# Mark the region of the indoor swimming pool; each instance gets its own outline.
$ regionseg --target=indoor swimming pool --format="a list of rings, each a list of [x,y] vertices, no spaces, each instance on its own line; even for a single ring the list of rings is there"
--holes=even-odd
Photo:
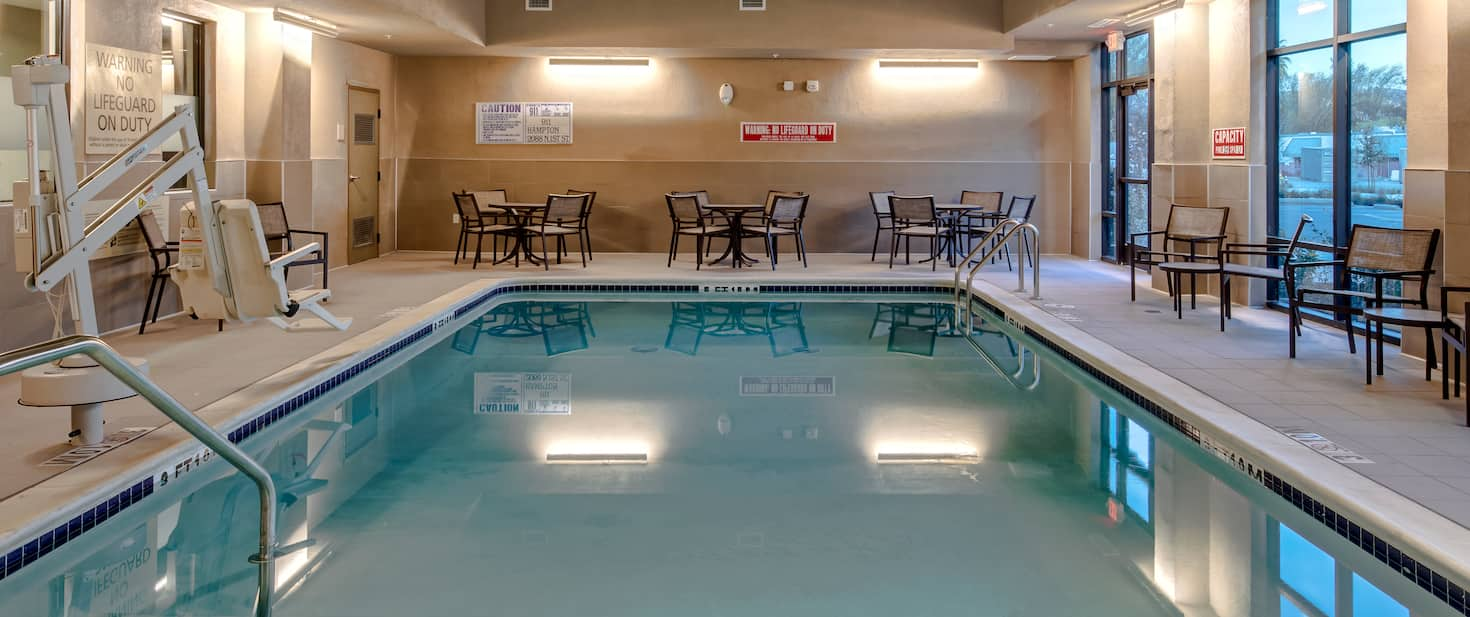
[[[1117,392],[999,319],[981,320],[966,338],[951,302],[924,294],[718,298],[672,293],[626,301],[572,294],[512,297],[435,329],[422,352],[364,375],[240,443],[272,472],[280,491],[280,542],[292,550],[278,561],[276,616],[521,616],[852,615],[1393,617],[1461,614],[1436,596]],[[151,497],[0,580],[0,615],[68,617],[112,615],[246,615],[255,597],[256,498],[254,487],[216,459],[175,475]]]

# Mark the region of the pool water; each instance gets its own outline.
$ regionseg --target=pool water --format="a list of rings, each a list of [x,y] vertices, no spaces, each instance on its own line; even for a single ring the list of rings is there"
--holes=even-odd
[[[431,348],[314,411],[298,413],[244,443],[275,475],[281,491],[280,541],[309,544],[279,561],[277,616],[600,616],[775,615],[1198,616],[1448,615],[1445,605],[1060,360],[987,323],[972,343],[954,329],[952,305],[941,302],[810,301],[778,302],[509,302],[450,331]],[[255,491],[217,460],[14,576],[0,582],[0,616],[248,615],[254,593]]]

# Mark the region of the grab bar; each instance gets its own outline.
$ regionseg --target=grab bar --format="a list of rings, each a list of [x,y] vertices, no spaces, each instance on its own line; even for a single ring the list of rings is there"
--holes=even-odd
[[[114,377],[131,388],[186,431],[222,457],[257,485],[260,501],[259,553],[250,557],[250,561],[259,565],[259,579],[255,613],[257,617],[270,616],[276,551],[276,488],[268,472],[230,441],[168,394],[123,358],[117,351],[97,337],[75,335],[60,338],[0,354],[0,375],[10,374],[78,354],[91,358]]]
[[[998,225],[982,239],[980,244],[974,249],[956,266],[954,287],[956,308],[962,303],[962,297],[966,295],[979,271],[989,259],[1005,246],[1007,242],[1018,233],[1022,234],[1020,240],[1030,239],[1031,243],[1029,254],[1033,269],[1033,281],[1032,300],[1040,300],[1039,231],[1035,224],[1025,223],[1018,219],[1010,219]],[[970,263],[970,259],[985,246],[985,243],[995,236],[1003,228],[1007,229],[995,244],[980,257],[969,270],[968,276],[962,288],[959,280],[962,269]],[[1017,255],[1018,292],[1025,292],[1025,267],[1027,255],[1018,246]],[[964,308],[968,319],[967,328],[973,327],[974,317],[971,304],[964,301]]]

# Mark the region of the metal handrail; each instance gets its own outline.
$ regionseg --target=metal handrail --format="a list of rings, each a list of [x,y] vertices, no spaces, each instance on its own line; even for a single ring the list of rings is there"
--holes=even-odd
[[[0,375],[9,374],[79,354],[89,357],[117,379],[131,388],[186,431],[217,453],[257,485],[260,501],[260,516],[259,553],[250,557],[250,561],[259,565],[259,580],[255,611],[256,617],[269,617],[271,609],[276,551],[276,490],[272,479],[266,470],[212,427],[190,411],[128,362],[114,349],[97,337],[74,335],[53,340],[0,354]]]
[[[960,286],[961,274],[965,266],[971,263],[976,255],[999,233],[1007,233],[1011,227],[1018,226],[1024,222],[1019,218],[1009,218],[1001,221],[991,228],[980,240],[955,266],[954,286],[956,303],[960,302],[962,290]],[[987,257],[995,252],[994,248],[986,253]],[[982,265],[985,260],[981,260]]]
[[[1033,287],[1032,300],[1040,300],[1039,231],[1035,225],[1023,222],[1019,219],[1011,219],[1006,222],[1011,224],[1008,229],[993,246],[980,257],[969,270],[968,276],[962,288],[959,282],[959,275],[962,268],[969,264],[969,257],[977,252],[984,242],[995,235],[1004,224],[999,225],[982,239],[982,244],[956,266],[955,293],[955,304],[965,303],[964,309],[968,319],[967,328],[972,328],[974,323],[972,308],[969,302],[963,302],[962,297],[969,291],[979,271],[989,259],[1005,246],[1007,241],[1020,232],[1023,239],[1029,235],[1031,242],[1031,249],[1029,253],[1033,268]],[[1017,246],[1017,257],[1018,288],[1014,291],[1025,292],[1025,265],[1027,255]]]
[[[1010,373],[1003,369],[991,355],[970,333],[966,333],[965,338],[976,350],[990,367],[1017,389],[1028,391],[1033,391],[1039,386],[1041,379],[1040,362],[1035,353],[1026,348],[1024,344],[1016,341],[1018,363],[1018,367],[1015,373]],[[1032,359],[1031,368],[1033,373],[1031,383],[1026,385],[1019,380],[1026,371],[1026,358],[1029,354]],[[1001,336],[1007,336],[1003,332]]]

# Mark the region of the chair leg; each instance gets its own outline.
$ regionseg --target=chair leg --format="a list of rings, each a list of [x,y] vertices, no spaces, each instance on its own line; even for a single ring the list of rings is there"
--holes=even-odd
[[[149,322],[149,317],[150,309],[153,305],[153,297],[158,280],[155,276],[150,282],[150,285],[145,298],[144,309],[138,332],[140,336],[144,333],[146,326]]]
[[[1130,276],[1130,301],[1136,301],[1136,269],[1133,264],[1130,256],[1127,266]]]
[[[672,262],[675,256],[677,250],[678,236],[677,230],[671,234],[671,242],[668,254],[668,260],[666,266],[671,268]]]
[[[1356,346],[1351,314],[1349,314],[1346,325],[1346,329],[1350,352],[1350,354],[1356,354]],[[1365,336],[1371,336],[1371,334],[1365,331]],[[1371,344],[1369,350],[1371,352]]]
[[[766,250],[770,260],[772,270],[776,270],[777,260],[777,249],[778,251],[777,239],[771,234],[767,232],[765,240]]]
[[[1439,361],[1436,357],[1436,350],[1433,344],[1433,330],[1430,328],[1425,328],[1426,340],[1426,348],[1427,357],[1425,366],[1426,374],[1426,381],[1432,380],[1432,375],[1431,370],[1439,367]]]
[[[889,269],[893,269],[894,260],[896,255],[899,238],[897,234],[891,234],[890,241],[889,264],[888,262]]]
[[[1449,348],[1447,339],[1442,335],[1440,341],[1441,354],[1444,358],[1445,367],[1441,370],[1442,392],[1442,400],[1450,400],[1449,389],[1449,373],[1447,369],[1449,368]],[[1455,359],[1458,365],[1458,352]]]
[[[707,238],[702,234],[695,236],[696,242],[696,249],[695,253],[696,259],[696,269],[697,271],[701,269],[704,258],[706,246],[709,242]]]
[[[217,321],[217,332],[222,332],[223,330],[224,321],[225,320],[221,319]]]
[[[457,265],[461,255],[463,246],[465,239],[465,233],[462,228],[457,239],[454,259],[453,263]]]
[[[585,243],[585,250],[589,261],[593,259],[592,250],[592,244],[590,238],[590,230],[583,226],[582,231],[583,240]]]
[[[550,260],[548,255],[547,244],[547,238],[545,234],[541,234],[540,238],[541,244],[543,263],[544,270],[549,271]],[[560,263],[560,256],[558,253],[558,263]]]
[[[472,263],[472,269],[476,269],[481,259],[484,234],[477,234],[477,244],[475,254]]]
[[[1296,308],[1293,303],[1288,309],[1289,329],[1288,327],[1289,350],[1289,358],[1296,358],[1296,347],[1297,339],[1300,335],[1300,331],[1298,327],[1298,322],[1299,316]]]
[[[879,227],[875,230],[873,243],[870,261],[876,261],[876,251],[878,246],[880,235],[882,230],[880,222]]]
[[[799,227],[796,234],[796,240],[799,250],[802,263],[804,268],[808,267],[808,261],[807,252],[804,243],[804,235]]]

